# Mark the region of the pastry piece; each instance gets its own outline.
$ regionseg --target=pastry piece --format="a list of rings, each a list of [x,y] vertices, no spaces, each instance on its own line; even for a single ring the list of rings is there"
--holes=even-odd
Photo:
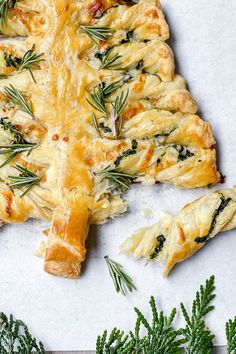
[[[86,238],[91,224],[100,224],[127,211],[127,202],[122,199],[122,193],[129,188],[132,182],[141,182],[145,185],[157,183],[168,183],[183,188],[197,188],[216,184],[220,179],[216,164],[215,142],[210,124],[203,121],[197,114],[198,107],[181,76],[176,74],[173,53],[166,41],[169,37],[169,29],[159,2],[155,0],[141,0],[137,3],[120,0],[43,0],[39,1],[19,0],[8,0],[6,6],[4,16],[0,16],[2,36],[25,36],[23,40],[10,38],[2,40],[0,48],[0,223],[20,223],[31,217],[42,219],[51,222],[44,248],[44,268],[48,273],[71,278],[79,277],[86,254]]]
[[[188,204],[174,217],[167,214],[162,217],[157,223],[150,227],[144,228],[137,231],[128,239],[122,244],[121,249],[124,252],[132,255],[137,259],[144,257],[148,260],[155,260],[165,262],[165,267],[164,274],[166,277],[176,264],[185,260],[190,257],[196,252],[202,248],[208,240],[214,237],[220,232],[230,230],[236,227],[236,188],[230,189],[220,190],[206,195],[190,204]]]

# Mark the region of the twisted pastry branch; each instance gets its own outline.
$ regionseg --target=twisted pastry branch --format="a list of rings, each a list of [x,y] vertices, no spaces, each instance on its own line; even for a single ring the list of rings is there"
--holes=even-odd
[[[133,255],[137,259],[144,257],[149,260],[154,259],[158,261],[163,261],[165,265],[164,275],[167,276],[174,266],[190,257],[204,246],[208,240],[214,237],[221,232],[230,230],[236,227],[236,186],[232,189],[219,190],[215,192],[207,194],[199,199],[190,204],[188,204],[181,210],[177,216],[173,217],[168,214],[164,215],[157,223],[150,227],[140,229],[121,245],[121,250],[126,253]]]

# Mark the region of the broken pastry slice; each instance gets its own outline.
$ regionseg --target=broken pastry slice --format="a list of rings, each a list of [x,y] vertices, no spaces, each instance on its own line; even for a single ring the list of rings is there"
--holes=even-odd
[[[232,189],[219,190],[206,195],[187,205],[181,210],[177,216],[173,217],[166,213],[157,223],[150,227],[140,229],[137,231],[121,245],[121,250],[126,253],[133,255],[137,259],[144,257],[148,260],[164,261],[165,265],[164,275],[167,276],[174,266],[190,257],[204,246],[208,240],[212,238],[222,231],[230,230],[236,227],[236,187]]]

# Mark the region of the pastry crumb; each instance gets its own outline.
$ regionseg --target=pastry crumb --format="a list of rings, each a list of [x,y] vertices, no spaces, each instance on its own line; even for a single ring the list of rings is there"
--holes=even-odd
[[[147,219],[150,219],[153,215],[153,210],[149,208],[146,208],[142,209],[143,216]]]
[[[45,244],[44,241],[41,240],[39,244],[37,250],[36,248],[35,255],[38,257],[43,257],[45,248]]]

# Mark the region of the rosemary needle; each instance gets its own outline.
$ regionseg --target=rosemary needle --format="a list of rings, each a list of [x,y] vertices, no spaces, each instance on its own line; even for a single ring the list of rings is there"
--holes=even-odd
[[[14,8],[15,4],[16,4],[17,0],[1,0],[0,3],[0,31],[2,32],[4,24],[5,25],[8,14],[8,10]]]
[[[126,290],[128,290],[131,292],[136,289],[136,288],[131,277],[126,273],[125,272],[122,265],[109,258],[109,256],[105,256],[104,258],[106,262],[109,272],[115,286],[117,293],[121,293],[120,292],[124,295],[126,294]]]
[[[5,94],[6,94],[10,102],[14,103],[12,104],[17,104],[20,108],[22,110],[30,115],[31,115],[31,117],[35,119],[33,112],[32,102],[30,100],[30,104],[28,104],[20,91],[16,89],[13,85],[9,84],[10,87],[4,87]]]
[[[107,41],[108,39],[111,35],[111,31],[109,28],[92,26],[81,26],[81,28],[96,44],[100,41]]]
[[[99,68],[100,69],[110,69],[115,68],[118,64],[115,62],[122,57],[120,54],[111,55],[111,51],[108,51],[108,53],[102,57],[102,62]]]
[[[99,175],[109,180],[114,184],[115,188],[115,190],[117,189],[121,189],[121,191],[124,191],[130,189],[130,185],[133,180],[137,178],[137,176],[136,175],[132,175],[121,172],[117,169],[116,168],[112,169],[108,166],[108,167],[100,171],[95,172],[96,175]]]
[[[28,152],[27,156],[30,154],[33,149],[37,147],[37,144],[31,143],[25,142],[27,141],[23,141],[18,143],[14,143],[11,145],[6,145],[0,146],[0,155],[5,154],[7,155],[7,157],[5,161],[0,165],[0,168],[4,167],[6,165],[11,161],[20,153],[24,152]]]
[[[40,66],[39,63],[45,61],[45,59],[41,57],[45,54],[43,53],[37,54],[35,51],[35,44],[34,44],[31,49],[26,52],[21,60],[21,62],[19,68],[20,71],[27,70],[29,70],[31,76],[34,82],[36,83],[35,77],[34,76],[32,70],[40,70]]]
[[[7,179],[11,182],[10,184],[10,188],[13,189],[19,189],[26,188],[24,192],[21,194],[21,198],[22,197],[29,192],[32,187],[40,182],[41,178],[41,177],[36,175],[36,174],[21,166],[17,164],[17,165],[14,166],[15,169],[21,173],[17,176],[8,176]]]

